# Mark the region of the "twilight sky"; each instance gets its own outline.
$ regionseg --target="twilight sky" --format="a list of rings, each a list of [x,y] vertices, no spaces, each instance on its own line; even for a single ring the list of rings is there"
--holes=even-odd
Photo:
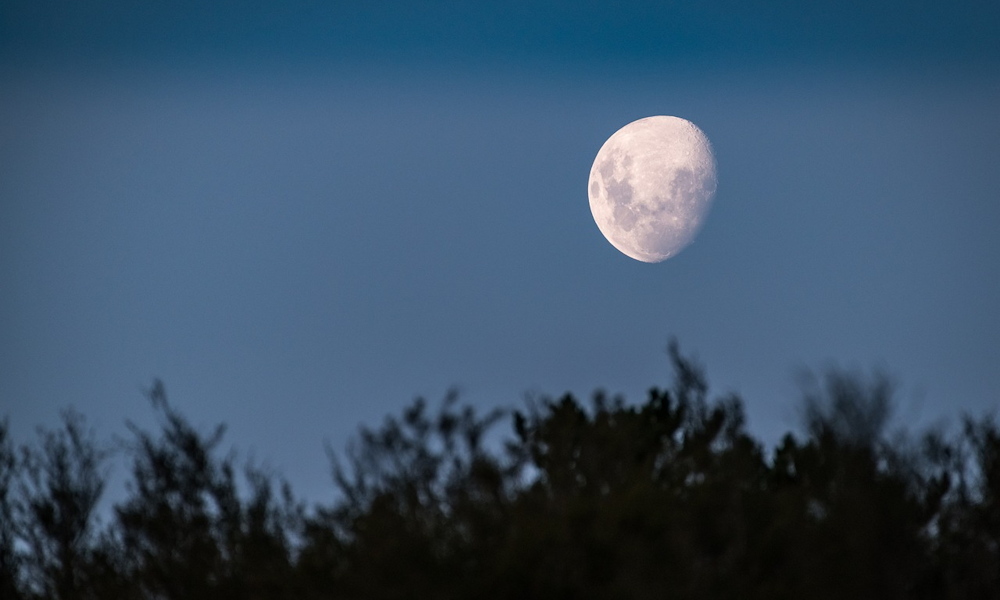
[[[744,397],[752,431],[769,442],[796,424],[796,369],[885,367],[899,381],[900,426],[997,408],[1000,374],[1000,5],[995,2],[632,2],[255,2],[6,0],[0,7],[0,408],[21,440],[37,425],[56,426],[59,409],[73,405],[104,435],[124,432],[124,420],[152,424],[142,390],[161,377],[172,401],[197,424],[229,423],[228,441],[287,475],[297,491],[314,501],[330,495],[323,440],[340,449],[360,423],[375,424],[419,394],[436,401],[453,385],[478,406],[518,406],[526,393],[589,395],[597,387],[640,401],[648,387],[670,382],[664,350],[671,334],[706,367],[715,393],[737,392]],[[677,115],[695,122],[713,142],[719,169],[719,193],[698,239],[677,257],[653,266],[628,259],[604,240],[590,216],[586,183],[592,160],[607,137],[631,120],[657,114]]]

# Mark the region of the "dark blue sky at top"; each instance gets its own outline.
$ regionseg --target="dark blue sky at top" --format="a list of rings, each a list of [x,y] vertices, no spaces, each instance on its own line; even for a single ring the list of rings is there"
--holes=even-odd
[[[90,57],[205,58],[359,59],[404,61],[440,60],[451,63],[506,62],[539,59],[560,62],[654,62],[677,57],[715,59],[870,59],[877,55],[884,59],[996,60],[998,52],[996,36],[1000,23],[1000,7],[987,0],[954,3],[846,0],[838,2],[752,1],[720,0],[704,2],[636,1],[460,2],[318,1],[167,1],[131,2],[112,0],[87,2],[7,0],[0,10],[0,47],[7,58],[86,56]]]
[[[752,429],[769,442],[795,425],[796,370],[837,364],[860,369],[883,367],[899,380],[900,427],[996,408],[1000,380],[1000,174],[1000,4],[893,2],[67,2],[7,0],[0,4],[0,407],[21,440],[73,404],[104,434],[124,432],[123,421],[152,422],[141,391],[161,376],[173,401],[198,424],[229,423],[230,442],[279,468],[311,500],[329,494],[322,440],[340,449],[359,423],[375,424],[419,394],[435,401],[452,385],[478,407],[518,406],[525,393],[589,395],[598,386],[638,401],[649,386],[669,383],[664,350],[671,334],[704,364],[715,392],[743,395]],[[591,161],[606,137],[635,118],[667,113],[694,120],[712,140],[719,166],[719,192],[697,242],[666,263],[651,266],[627,259],[602,238],[590,215],[585,188]]]

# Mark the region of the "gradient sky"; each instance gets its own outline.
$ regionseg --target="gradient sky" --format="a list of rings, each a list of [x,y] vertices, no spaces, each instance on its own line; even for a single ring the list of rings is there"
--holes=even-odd
[[[315,501],[332,494],[322,442],[341,448],[360,423],[376,424],[420,394],[436,401],[453,385],[478,407],[519,406],[525,394],[588,396],[598,387],[639,401],[650,386],[669,383],[665,348],[671,334],[705,366],[715,393],[738,392],[745,400],[751,430],[769,442],[797,424],[795,370],[830,366],[888,370],[899,383],[899,425],[924,423],[997,408],[1000,370],[1000,3],[945,2],[381,2],[4,0],[0,7],[0,409],[22,440],[39,424],[55,426],[60,408],[75,406],[105,436],[124,432],[124,420],[153,423],[141,391],[162,377],[172,401],[197,424],[229,423],[228,441],[287,475],[298,492]],[[586,191],[590,163],[607,136],[633,120],[660,113],[693,120],[712,140],[719,167],[719,192],[699,238],[677,257],[653,266],[630,260],[605,241],[591,218]]]

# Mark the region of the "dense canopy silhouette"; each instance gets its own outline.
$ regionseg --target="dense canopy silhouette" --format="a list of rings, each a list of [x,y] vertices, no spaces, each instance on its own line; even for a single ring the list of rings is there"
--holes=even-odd
[[[803,390],[804,435],[788,434],[771,450],[747,432],[740,397],[711,398],[703,371],[671,345],[669,355],[675,378],[668,389],[653,388],[641,404],[597,393],[587,405],[570,395],[528,402],[517,410],[479,413],[450,393],[436,410],[420,398],[375,429],[363,428],[344,452],[329,451],[337,500],[327,505],[308,506],[273,474],[219,451],[224,428],[199,432],[168,401],[162,382],[147,393],[161,426],[153,433],[131,425],[129,441],[115,446],[96,441],[80,414],[67,411],[58,430],[40,429],[36,443],[15,447],[6,422],[0,425],[0,598],[34,599],[453,598],[1000,598],[1000,430],[992,419],[965,417],[958,432],[890,433],[892,386],[888,378],[829,371]],[[121,452],[132,465],[127,494],[102,519],[99,504],[107,479],[110,452]]]

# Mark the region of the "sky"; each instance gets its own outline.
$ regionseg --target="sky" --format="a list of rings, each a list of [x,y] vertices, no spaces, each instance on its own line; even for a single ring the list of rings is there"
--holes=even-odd
[[[838,366],[867,373],[881,368],[897,381],[897,425],[913,427],[997,409],[1000,382],[1000,8],[996,2],[492,2],[311,2],[6,0],[0,7],[0,409],[18,439],[29,440],[36,426],[55,427],[63,408],[79,409],[101,437],[126,434],[125,423],[156,424],[142,392],[162,378],[172,403],[204,430],[227,422],[227,443],[284,474],[300,495],[319,502],[333,495],[323,444],[341,450],[361,423],[373,427],[420,395],[434,403],[455,387],[463,400],[483,409],[522,406],[526,396],[589,395],[598,388],[641,402],[648,388],[671,383],[665,349],[672,336],[705,368],[714,394],[740,394],[752,433],[769,443],[798,425],[796,373]],[[662,114],[689,118],[705,132],[715,148],[719,180],[715,202],[695,243],[659,265],[639,263],[618,252],[602,237],[588,209],[587,182],[592,161],[606,138],[633,119]]]

